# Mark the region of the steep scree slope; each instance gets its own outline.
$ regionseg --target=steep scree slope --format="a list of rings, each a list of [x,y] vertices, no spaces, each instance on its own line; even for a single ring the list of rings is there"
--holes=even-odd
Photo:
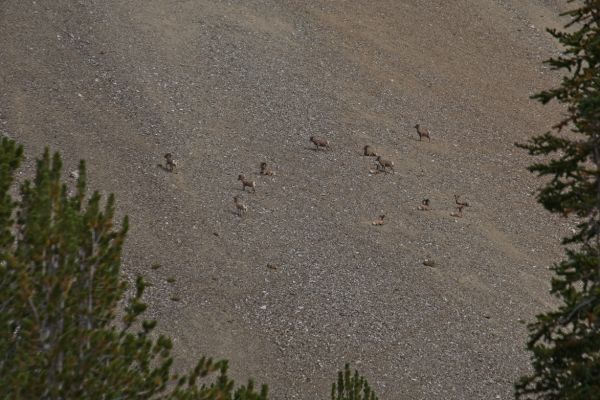
[[[23,175],[32,175],[32,157],[48,145],[64,154],[66,169],[75,169],[79,158],[88,160],[91,187],[116,194],[120,212],[131,216],[132,227],[123,264],[128,278],[142,272],[155,286],[147,292],[152,314],[175,340],[180,368],[202,354],[229,358],[236,378],[251,376],[270,385],[274,399],[326,398],[336,371],[349,361],[366,375],[382,399],[473,399],[510,398],[514,379],[528,369],[524,328],[519,322],[552,305],[545,266],[561,256],[559,241],[571,222],[547,216],[530,195],[539,183],[523,169],[531,160],[512,144],[549,128],[558,109],[541,107],[527,97],[559,80],[540,62],[559,51],[541,28],[562,25],[556,17],[560,2],[535,0],[381,1],[170,0],[44,1],[0,0],[0,130],[25,144],[29,157]],[[395,162],[395,174],[368,175],[374,161],[361,156],[362,145],[370,143]],[[232,196],[240,193],[239,172],[257,181],[257,194],[243,194],[250,209],[245,219],[235,217]],[[180,172],[171,175],[157,167],[166,151],[176,154]],[[455,193],[472,203],[461,220],[450,217]],[[307,139],[311,134],[329,138],[333,151],[314,151]],[[414,124],[422,123],[433,131],[431,143],[417,141]],[[265,159],[275,165],[276,177],[257,176],[258,164]],[[425,196],[431,199],[434,210],[420,213],[415,208]],[[369,224],[379,213],[386,213],[387,224],[377,228]],[[427,257],[436,261],[434,268],[421,265]],[[157,271],[149,269],[155,261],[164,266]]]

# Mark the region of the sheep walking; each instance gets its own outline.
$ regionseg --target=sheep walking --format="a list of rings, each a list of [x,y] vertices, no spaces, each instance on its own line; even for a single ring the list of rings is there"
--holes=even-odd
[[[167,153],[164,155],[165,161],[165,169],[170,172],[173,172],[175,169],[177,165],[176,161],[173,158],[172,154],[171,153]]]
[[[430,131],[426,128],[420,126],[420,124],[416,124],[415,127],[417,129],[417,133],[419,136],[419,141],[421,141],[423,137],[426,137],[430,142]]]
[[[460,195],[454,195],[455,201],[455,202],[458,206],[469,207],[469,203],[467,202],[459,201]]]
[[[430,206],[430,201],[427,197],[427,199],[423,199],[421,203],[417,208],[419,210],[424,211],[428,211],[431,209]]]
[[[456,207],[457,211],[455,212],[451,212],[450,215],[451,216],[459,218],[462,218],[463,216],[463,208],[466,206],[462,205],[460,205]]]
[[[260,174],[266,176],[274,176],[276,175],[274,171],[271,170],[268,166],[266,162],[262,162],[260,165]]]
[[[241,181],[242,185],[242,190],[245,191],[245,188],[248,187],[252,189],[253,193],[255,193],[256,189],[256,185],[255,181],[251,180],[246,180],[244,176],[245,175],[240,174],[238,177],[238,180]]]
[[[312,136],[311,135],[310,140],[316,146],[316,150],[318,150],[322,147],[326,149],[331,150],[330,144],[329,140],[324,139],[315,137],[316,136]]]
[[[247,212],[248,208],[244,203],[242,203],[239,196],[235,196],[234,199],[234,203],[236,208],[236,212],[239,217],[240,217]]]
[[[372,223],[372,225],[379,226],[383,225],[386,222],[384,221],[385,215],[383,214],[379,216],[378,219],[374,220]]]
[[[385,159],[384,160],[381,156],[377,156],[376,160],[378,164],[377,169],[382,171],[384,172],[388,172],[387,169],[388,168],[394,171],[394,165],[393,161]]]

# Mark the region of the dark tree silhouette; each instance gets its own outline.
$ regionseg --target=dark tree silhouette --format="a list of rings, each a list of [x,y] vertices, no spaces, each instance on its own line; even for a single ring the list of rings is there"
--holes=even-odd
[[[575,1],[577,7],[564,14],[571,18],[567,32],[549,31],[563,46],[562,55],[546,61],[553,69],[566,71],[559,87],[539,93],[533,97],[545,104],[554,99],[566,106],[567,116],[554,127],[554,131],[533,138],[528,144],[520,145],[534,156],[546,156],[543,160],[530,166],[529,170],[550,179],[539,191],[538,200],[548,211],[578,217],[577,229],[573,235],[564,239],[567,259],[553,266],[552,293],[561,300],[559,309],[538,315],[535,322],[529,325],[530,334],[528,347],[532,354],[533,373],[521,378],[516,385],[516,398],[555,399],[600,399],[600,24],[600,0]]]

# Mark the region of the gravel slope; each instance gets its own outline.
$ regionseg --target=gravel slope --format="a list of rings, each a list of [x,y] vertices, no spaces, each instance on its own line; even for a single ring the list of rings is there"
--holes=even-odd
[[[535,202],[531,192],[540,184],[523,169],[531,160],[512,144],[550,128],[558,108],[542,107],[527,97],[559,80],[540,62],[559,51],[542,28],[560,26],[558,1],[463,0],[455,1],[239,1],[177,0],[37,1],[0,0],[0,130],[24,143],[29,156],[23,174],[32,174],[33,157],[47,145],[64,153],[66,171],[75,169],[80,157],[88,161],[91,187],[116,194],[120,213],[130,215],[132,224],[124,262],[128,278],[142,272],[154,285],[147,293],[152,315],[175,340],[179,367],[189,365],[203,353],[231,359],[233,376],[269,383],[274,399],[326,398],[337,370],[349,361],[366,375],[382,399],[482,399],[511,397],[513,380],[528,369],[524,327],[519,322],[552,305],[546,267],[561,256],[559,240],[573,222],[548,216]],[[395,162],[394,174],[368,174],[374,162],[360,153],[369,142]],[[242,194],[250,210],[244,218],[235,217],[232,197],[240,192],[239,173],[257,180],[257,194]],[[166,151],[175,153],[180,172],[172,175],[157,167]],[[471,203],[462,219],[450,217],[455,193]],[[314,151],[308,139],[312,134],[330,139],[333,151]],[[431,129],[432,143],[417,141],[415,122]],[[258,164],[264,160],[274,164],[276,177],[258,176]],[[415,208],[425,196],[431,199],[434,210],[422,213]],[[375,228],[370,221],[385,212],[387,224]],[[424,259],[434,259],[435,267],[423,266]]]

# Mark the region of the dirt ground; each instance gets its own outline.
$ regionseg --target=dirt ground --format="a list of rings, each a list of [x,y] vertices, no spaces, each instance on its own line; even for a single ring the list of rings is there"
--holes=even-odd
[[[574,222],[548,215],[535,201],[534,192],[540,183],[524,169],[533,160],[512,144],[549,129],[559,119],[557,106],[542,107],[528,96],[557,84],[559,77],[540,62],[560,51],[543,27],[563,25],[557,14],[564,2],[535,0],[381,0],[377,1],[175,0],[0,0],[0,131],[24,144],[29,157],[21,174],[30,176],[35,158],[47,145],[63,154],[67,176],[82,158],[88,161],[90,187],[116,195],[119,212],[130,216],[131,226],[123,268],[128,280],[141,273],[155,285],[148,290],[149,315],[159,320],[159,329],[174,337],[178,369],[188,366],[203,354],[230,359],[233,377],[269,383],[273,399],[328,399],[331,382],[346,362],[362,371],[382,399],[510,399],[514,380],[529,369],[524,321],[554,304],[549,294],[549,265],[563,257],[559,241]],[[369,174],[375,160],[361,155],[364,144],[371,144],[395,164],[394,173]],[[172,174],[157,167],[166,151],[175,154],[179,170]],[[312,134],[331,140],[331,151],[315,151],[308,139]],[[241,193],[240,172],[257,182],[256,194]],[[454,218],[454,193],[470,203],[462,218]],[[250,210],[242,219],[235,216],[234,195],[240,195]],[[431,142],[417,140],[416,122],[431,129]],[[272,164],[277,176],[259,176],[258,165],[264,160]],[[431,199],[432,211],[417,211],[423,197]],[[386,214],[385,226],[370,224],[380,214]]]

